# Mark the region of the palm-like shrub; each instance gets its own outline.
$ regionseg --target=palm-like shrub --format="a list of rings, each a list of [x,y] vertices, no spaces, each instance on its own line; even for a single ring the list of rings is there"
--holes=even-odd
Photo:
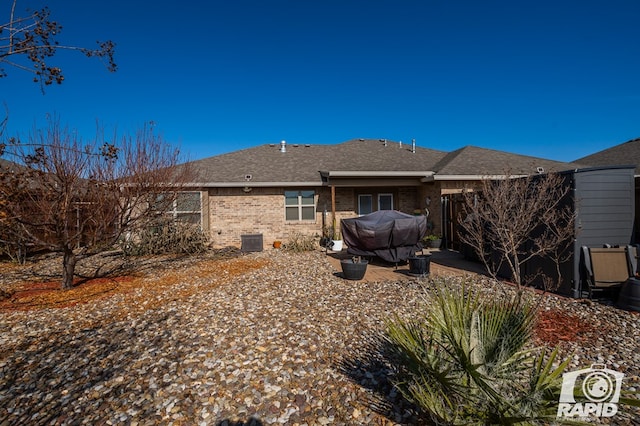
[[[407,399],[413,402],[436,424],[532,424],[545,423],[555,419],[562,372],[569,360],[554,368],[557,349],[546,356],[544,349],[531,347],[536,315],[534,304],[522,294],[491,299],[474,294],[466,285],[459,291],[449,290],[441,281],[430,298],[425,317],[419,320],[408,321],[396,318],[388,323],[387,338],[398,372],[395,385]]]

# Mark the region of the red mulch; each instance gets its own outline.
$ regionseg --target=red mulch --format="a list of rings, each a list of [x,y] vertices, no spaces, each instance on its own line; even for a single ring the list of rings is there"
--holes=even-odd
[[[584,341],[588,341],[591,333],[595,331],[594,327],[579,317],[557,310],[541,310],[538,315],[538,320],[534,338],[540,343],[553,346],[558,344],[563,341],[579,342]]]
[[[29,310],[35,308],[52,307],[63,308],[90,301],[100,297],[108,296],[118,291],[122,284],[133,281],[136,277],[128,276],[87,279],[75,279],[73,288],[66,290],[61,290],[61,281],[33,282],[25,282],[15,287],[10,296],[0,301],[0,311]]]
[[[0,290],[0,311],[25,311],[36,309],[64,308],[123,293],[130,294],[125,301],[126,309],[121,310],[123,315],[139,310],[151,309],[162,303],[162,297],[155,297],[166,290],[170,291],[174,300],[180,297],[186,298],[208,287],[218,285],[221,277],[228,279],[246,273],[251,270],[263,267],[268,262],[261,259],[234,258],[229,260],[217,259],[193,262],[184,268],[180,267],[175,270],[157,270],[153,280],[145,279],[144,275],[139,276],[133,275],[78,280],[71,289],[61,291],[61,281],[35,282],[25,282],[12,286],[9,293]],[[188,282],[197,276],[207,283],[197,286],[182,286],[181,283]],[[136,294],[132,294],[136,289],[141,291]]]

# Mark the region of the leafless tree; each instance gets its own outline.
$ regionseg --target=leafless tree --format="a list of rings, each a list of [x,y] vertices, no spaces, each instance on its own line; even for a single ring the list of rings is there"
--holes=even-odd
[[[575,212],[570,203],[570,186],[565,183],[563,176],[555,173],[517,177],[507,172],[505,178],[496,180],[484,179],[478,191],[464,191],[464,217],[460,219],[461,227],[460,239],[475,252],[493,277],[497,278],[499,274],[508,276],[520,289],[540,279],[545,289],[550,290],[557,289],[561,283],[560,265],[569,258],[574,235]],[[536,258],[544,259],[540,264],[552,265],[552,270],[540,268],[524,277],[523,265]]]
[[[21,15],[16,12],[18,1],[12,0],[9,12],[9,20],[4,24],[0,24],[0,77],[6,77],[6,70],[1,66],[5,65],[32,73],[34,82],[40,83],[42,88],[55,82],[61,84],[65,79],[61,68],[50,64],[50,59],[60,50],[70,50],[77,51],[89,57],[97,57],[105,60],[108,70],[112,72],[116,70],[116,64],[114,60],[115,45],[113,41],[97,42],[98,46],[95,49],[70,45],[60,45],[56,38],[62,30],[62,25],[50,18],[51,13],[48,7]]]
[[[46,131],[34,131],[26,142],[11,138],[3,144],[4,158],[11,161],[0,162],[0,228],[13,241],[18,241],[35,249],[45,249],[63,253],[63,289],[72,287],[76,261],[104,250],[129,233],[133,233],[155,221],[159,214],[167,210],[189,177],[188,167],[178,164],[180,152],[167,144],[147,126],[133,137],[117,138],[107,142],[101,135],[90,143],[84,144],[74,133],[52,121]]]

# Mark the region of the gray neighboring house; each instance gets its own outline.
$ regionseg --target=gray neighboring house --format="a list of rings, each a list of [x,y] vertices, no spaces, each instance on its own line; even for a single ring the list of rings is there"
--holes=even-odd
[[[640,138],[634,139],[576,160],[574,160],[578,163],[591,166],[635,166],[634,181],[635,179],[635,217],[633,242],[640,243],[640,225],[639,221],[640,215]]]
[[[482,179],[504,177],[506,173],[521,175],[576,169],[578,165],[469,146],[450,152],[435,150],[387,139],[354,139],[339,144],[327,145],[281,142],[250,148],[191,162],[196,177],[190,186],[194,191],[186,195],[184,206],[176,205],[176,216],[187,215],[194,221],[200,221],[203,229],[209,233],[215,246],[240,246],[243,236],[261,234],[264,248],[277,240],[285,241],[294,233],[323,235],[335,222],[339,228],[340,219],[366,214],[377,210],[392,209],[407,213],[428,215],[430,232],[445,236],[447,247],[458,248],[456,219],[460,193],[466,188],[475,188]]]

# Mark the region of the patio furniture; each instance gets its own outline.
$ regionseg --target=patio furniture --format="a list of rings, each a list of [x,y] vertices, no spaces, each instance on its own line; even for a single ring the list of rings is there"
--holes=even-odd
[[[636,245],[629,246],[629,251],[632,270],[636,277],[629,278],[623,285],[620,291],[617,303],[618,308],[635,311],[640,311],[640,274],[638,270],[638,262],[640,255],[640,246],[636,244]]]
[[[426,217],[409,215],[398,211],[388,210],[381,210],[360,217],[341,219],[341,228],[344,241],[348,248],[347,252],[353,255],[371,257],[376,256],[388,262],[395,263],[406,260],[422,249],[421,239],[425,236],[427,230]]]
[[[594,291],[601,291],[619,288],[630,278],[635,274],[632,273],[629,249],[626,247],[589,247],[583,246],[582,250],[584,258],[584,266],[586,273],[586,282],[588,286],[588,290],[589,298],[592,298]]]

